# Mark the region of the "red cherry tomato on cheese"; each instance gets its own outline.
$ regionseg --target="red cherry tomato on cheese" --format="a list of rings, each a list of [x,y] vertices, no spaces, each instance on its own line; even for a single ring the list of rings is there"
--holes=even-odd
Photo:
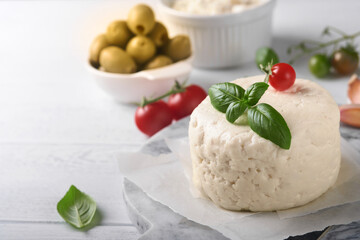
[[[164,101],[160,100],[159,101],[149,104],[143,107],[138,107],[135,114],[135,122],[139,130],[150,137],[163,128],[171,124],[173,119],[173,115],[171,110],[167,104]]]
[[[296,74],[295,71],[292,66],[286,63],[279,63],[274,65],[273,65],[271,69],[272,74],[269,77],[269,82],[272,87],[276,89],[276,90],[283,91],[291,87],[294,83],[296,78]]]
[[[178,93],[171,95],[170,96],[168,100],[168,104],[173,113],[174,117],[174,119],[178,120],[186,116],[190,115],[195,108],[204,100],[207,95],[207,93],[199,86],[195,85],[191,85],[185,88],[187,89],[184,92]]]

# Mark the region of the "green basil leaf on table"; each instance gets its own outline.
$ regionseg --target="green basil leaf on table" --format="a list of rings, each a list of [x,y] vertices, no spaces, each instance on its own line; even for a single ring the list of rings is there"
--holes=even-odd
[[[234,123],[245,111],[247,107],[247,105],[242,101],[238,101],[236,102],[232,102],[228,107],[226,113],[226,118],[229,122]]]
[[[68,191],[62,199],[58,202],[57,207],[58,212],[64,220],[76,228],[82,228],[90,224],[95,214],[96,210],[96,203],[91,197],[80,191],[74,186],[72,185]]]
[[[210,87],[209,91],[209,95],[211,102],[211,103],[214,107],[214,108],[223,113],[227,113],[226,112],[229,106],[232,102],[237,102],[242,100],[244,96],[245,90],[240,86],[236,84],[225,82],[227,83],[222,83],[216,84]]]
[[[269,105],[265,103],[261,103],[254,107],[248,109],[248,122],[252,130],[262,137],[271,141],[275,144],[284,149],[289,149],[291,142],[291,134],[286,122],[279,112],[277,112],[274,108]]]
[[[256,105],[269,86],[267,83],[263,82],[256,82],[246,89],[244,96],[244,99],[248,102],[246,103],[250,106]]]

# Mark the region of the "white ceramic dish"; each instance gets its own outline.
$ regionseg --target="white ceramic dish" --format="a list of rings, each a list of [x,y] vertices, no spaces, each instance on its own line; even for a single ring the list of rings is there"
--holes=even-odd
[[[191,63],[191,57],[185,60],[177,62],[168,66],[156,69],[143,71],[131,74],[123,74],[103,72],[91,66],[88,61],[87,66],[88,70],[90,71],[99,87],[118,101],[124,103],[133,103],[140,102],[144,96],[148,98],[159,96],[170,90],[176,80],[181,83],[185,81],[188,78],[192,68]]]
[[[264,46],[270,46],[271,42],[271,30],[272,14],[275,3],[275,0],[266,0],[260,5],[242,12],[236,13],[230,13],[210,16],[204,15],[196,15],[178,11],[171,8],[172,4],[174,0],[158,0],[159,10],[163,21],[170,31],[170,35],[185,34],[190,37],[194,54],[194,59],[193,66],[203,68],[221,68],[237,66],[255,60],[255,53],[258,48]]]

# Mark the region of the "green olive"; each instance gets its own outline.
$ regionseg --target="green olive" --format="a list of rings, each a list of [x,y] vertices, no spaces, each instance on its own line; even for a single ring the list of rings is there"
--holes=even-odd
[[[91,44],[90,49],[90,61],[91,65],[97,68],[99,67],[99,57],[101,50],[110,45],[108,42],[106,37],[105,34],[101,34],[96,37]]]
[[[158,47],[160,47],[164,45],[169,39],[167,30],[163,24],[157,21],[153,29],[148,36],[155,44]]]
[[[152,40],[147,37],[138,35],[132,38],[129,42],[126,47],[126,51],[129,55],[133,57],[133,58],[139,65],[143,64],[149,60],[154,56],[156,52],[156,48],[155,45]]]
[[[144,4],[139,4],[135,6],[129,11],[127,22],[129,28],[134,34],[141,35],[145,35],[151,32],[155,24],[155,17],[154,13],[150,7]]]
[[[173,62],[170,58],[164,55],[158,55],[145,65],[144,69],[146,70],[158,68],[166,66],[172,64]]]
[[[106,33],[106,37],[108,41],[110,44],[119,46],[124,49],[127,43],[133,35],[130,30],[129,30],[125,21],[114,21],[108,25]]]
[[[136,71],[136,66],[135,62],[125,51],[118,47],[114,46],[110,46],[103,49],[100,54],[100,64],[102,68],[104,68],[105,71],[115,73],[132,73]]]
[[[190,39],[185,35],[178,35],[168,41],[164,46],[161,51],[166,55],[170,57],[174,62],[188,58],[191,54],[191,46]]]

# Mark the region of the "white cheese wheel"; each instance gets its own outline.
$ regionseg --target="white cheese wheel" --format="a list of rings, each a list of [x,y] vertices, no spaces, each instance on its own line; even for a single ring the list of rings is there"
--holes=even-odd
[[[285,209],[303,205],[317,198],[329,189],[336,181],[338,174],[341,160],[338,106],[328,92],[317,84],[308,80],[297,79],[291,88],[283,92],[277,91],[270,86],[259,102],[268,103],[281,113],[287,123],[292,135],[291,146],[289,150],[285,150],[254,133],[248,125],[241,126],[232,124],[227,121],[224,114],[213,108],[208,97],[193,111],[189,126],[189,136],[191,155],[193,167],[193,181],[196,187],[220,207],[231,210],[268,211]],[[255,82],[263,81],[264,76],[257,76],[233,81],[245,89]]]

